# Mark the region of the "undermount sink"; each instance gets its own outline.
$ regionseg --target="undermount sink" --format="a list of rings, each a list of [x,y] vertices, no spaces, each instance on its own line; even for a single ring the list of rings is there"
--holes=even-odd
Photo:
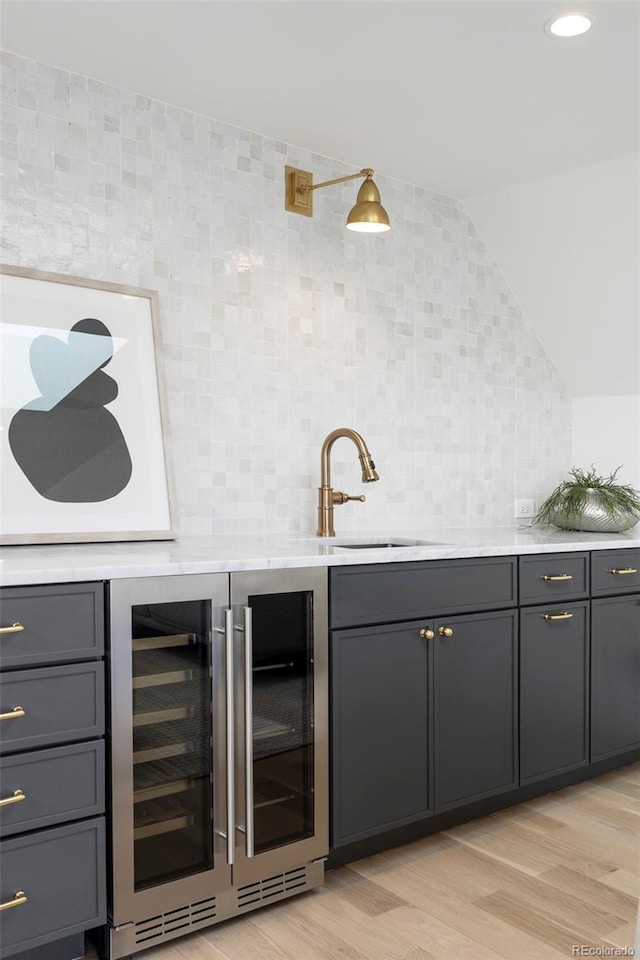
[[[441,542],[401,538],[382,538],[363,542],[334,542],[329,545],[341,549],[374,549],[397,548],[419,546],[441,546]]]

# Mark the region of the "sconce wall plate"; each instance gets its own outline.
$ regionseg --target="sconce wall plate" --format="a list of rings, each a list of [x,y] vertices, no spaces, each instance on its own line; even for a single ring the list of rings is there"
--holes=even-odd
[[[285,165],[285,209],[290,212],[298,213],[309,217],[313,216],[313,176],[311,172]]]

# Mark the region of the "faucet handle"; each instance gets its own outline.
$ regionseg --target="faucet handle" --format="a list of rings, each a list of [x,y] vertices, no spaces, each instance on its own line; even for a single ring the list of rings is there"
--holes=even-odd
[[[360,495],[352,496],[342,492],[338,491],[333,491],[332,502],[335,504],[341,504],[345,503],[349,501],[356,501],[365,502],[366,498],[365,495]]]

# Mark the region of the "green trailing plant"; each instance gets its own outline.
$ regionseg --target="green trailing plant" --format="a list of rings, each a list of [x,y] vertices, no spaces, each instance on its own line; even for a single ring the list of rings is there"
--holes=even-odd
[[[561,482],[542,504],[535,517],[533,523],[548,525],[554,522],[554,516],[561,514],[570,522],[574,520],[578,522],[589,501],[589,495],[596,494],[600,505],[610,516],[640,515],[640,493],[631,486],[617,483],[615,479],[620,467],[606,478],[597,474],[593,464],[588,472],[574,466],[569,472],[572,479]]]

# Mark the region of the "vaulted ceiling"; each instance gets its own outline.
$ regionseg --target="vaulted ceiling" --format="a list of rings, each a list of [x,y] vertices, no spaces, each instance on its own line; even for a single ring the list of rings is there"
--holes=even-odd
[[[497,0],[431,0],[424,2],[325,0],[321,2],[261,2],[190,0],[82,0],[4,0],[1,7],[3,48],[169,102],[283,140],[438,191],[463,198],[608,159],[638,149],[638,67],[639,61],[638,4],[627,0],[579,3],[580,9],[598,17],[590,33],[566,42],[549,37],[542,27],[551,16],[574,9],[566,0]]]

